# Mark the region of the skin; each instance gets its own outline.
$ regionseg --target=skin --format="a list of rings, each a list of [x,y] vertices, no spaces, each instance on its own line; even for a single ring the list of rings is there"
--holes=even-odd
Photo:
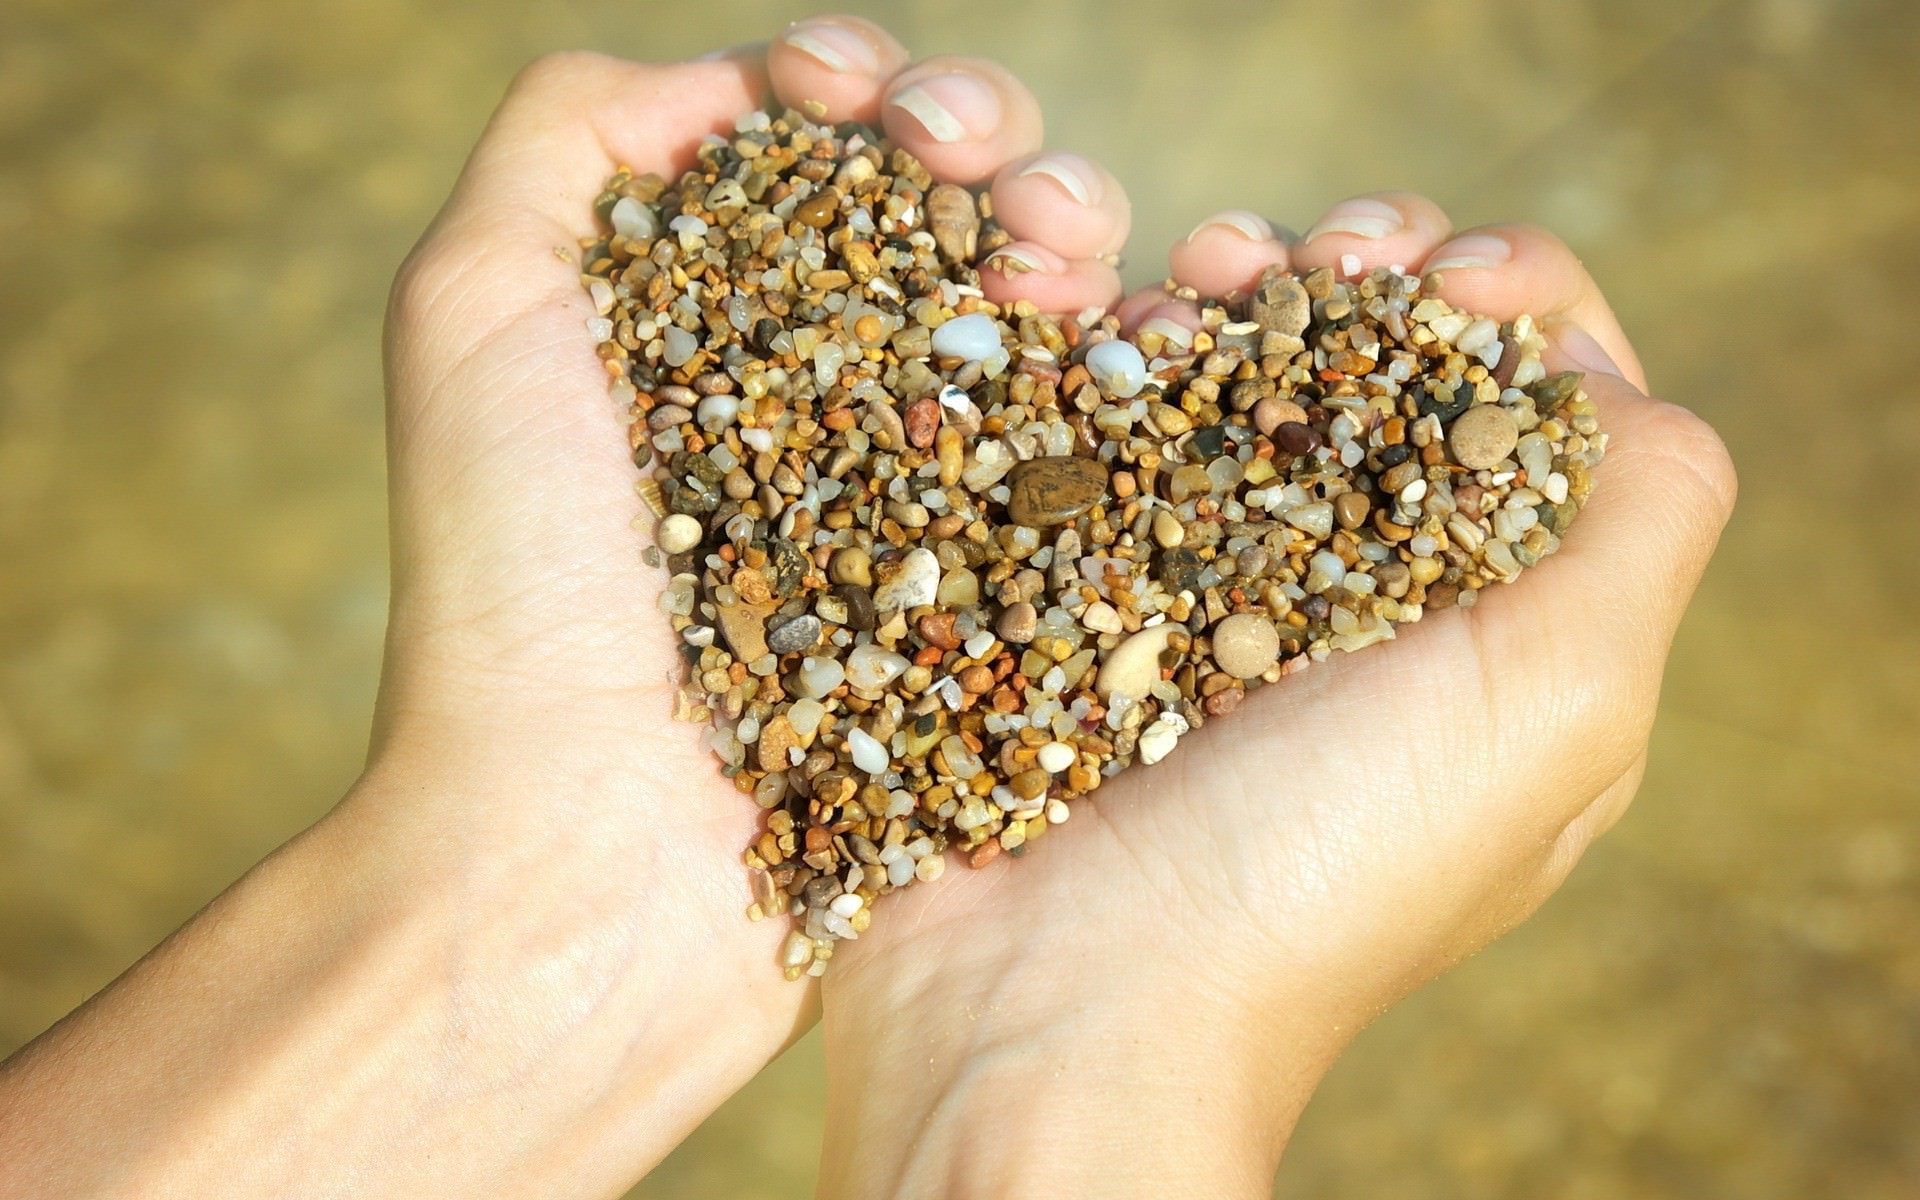
[[[542,58],[514,81],[441,212],[395,279],[387,342],[394,588],[386,660],[367,771],[335,811],[260,865],[104,992],[0,1068],[0,1194],[20,1195],[616,1196],[816,1017],[817,988],[783,983],[774,968],[780,923],[748,924],[740,856],[759,814],[720,777],[693,726],[663,726],[677,672],[672,639],[647,602],[664,578],[638,561],[633,467],[581,325],[589,311],[564,249],[615,164],[669,173],[764,94],[881,124],[944,179],[985,183],[1029,270],[984,272],[989,296],[1066,312],[1121,300],[1110,256],[1127,238],[1126,193],[1098,163],[1063,157],[1087,198],[1032,165],[1045,146],[1037,102],[1005,69],[975,59],[910,57],[877,25],[837,15],[811,19],[770,44],[681,65],[640,65],[583,53]],[[1016,871],[1008,861],[894,898],[872,932],[837,955],[824,992],[830,1087],[823,1196],[1264,1195],[1300,1107],[1345,1041],[1384,1007],[1531,913],[1625,806],[1640,775],[1667,642],[1733,501],[1733,474],[1717,437],[1686,411],[1647,398],[1637,359],[1578,260],[1546,232],[1501,225],[1502,262],[1446,269],[1443,296],[1494,316],[1529,311],[1556,323],[1559,355],[1584,367],[1614,441],[1595,499],[1562,553],[1473,609],[1438,613],[1398,640],[1267,689],[1153,770],[1108,783]],[[1175,280],[1208,297],[1242,291],[1266,264],[1425,263],[1449,257],[1446,216],[1421,197],[1383,193],[1404,227],[1378,239],[1336,229],[1301,239],[1249,219],[1206,223],[1169,255]],[[1150,293],[1126,301],[1123,319],[1195,321],[1194,308]],[[965,98],[939,141],[910,89]]]

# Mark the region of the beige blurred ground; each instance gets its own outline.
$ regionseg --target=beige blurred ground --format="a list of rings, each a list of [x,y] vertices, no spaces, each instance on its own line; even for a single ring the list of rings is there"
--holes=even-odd
[[[1589,4],[966,3],[878,6],[913,49],[995,53],[1035,83],[1051,114],[1053,142],[1104,156],[1135,191],[1138,281],[1165,269],[1160,248],[1215,206],[1251,206],[1298,228],[1343,194],[1390,185],[1430,191],[1464,223],[1521,216],[1562,230],[1609,290],[1660,388],[1722,428],[1743,472],[1743,504],[1676,648],[1646,787],[1635,811],[1537,921],[1380,1021],[1341,1063],[1304,1122],[1283,1173],[1279,1196],[1887,1198],[1920,1194],[1920,699],[1913,480],[1920,439],[1911,296],[1920,261],[1920,171],[1908,153],[1919,100],[1920,14],[1911,0],[1597,0]],[[776,3],[398,3],[388,0],[202,4],[11,0],[0,11],[0,1055],[105,982],[262,853],[322,812],[353,777],[376,676],[385,584],[378,324],[386,284],[513,68],[539,51],[573,45],[672,58],[764,33],[803,10]],[[820,1122],[818,1049],[810,1040],[713,1118],[636,1196],[785,1197],[807,1192]]]

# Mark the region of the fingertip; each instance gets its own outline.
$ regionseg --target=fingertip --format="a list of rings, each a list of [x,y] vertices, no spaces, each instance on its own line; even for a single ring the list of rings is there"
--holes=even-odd
[[[765,62],[773,93],[780,103],[807,112],[810,117],[831,123],[849,120],[875,122],[886,82],[908,62],[908,53],[892,35],[871,21],[849,15],[828,15],[794,22],[770,45]]]
[[[1114,266],[1096,259],[1069,260],[1034,242],[1015,242],[995,249],[983,262],[980,274],[982,291],[995,304],[1011,304],[1025,299],[1047,313],[1076,313],[1088,308],[1110,308],[1121,295],[1121,282]]]
[[[1451,232],[1451,222],[1439,205],[1421,194],[1406,192],[1386,191],[1354,196],[1332,207],[1307,232],[1293,250],[1293,262],[1303,272],[1324,267],[1352,267],[1357,261],[1359,273],[1385,266],[1408,266],[1422,262]]]
[[[1130,199],[1116,178],[1101,165],[1080,155],[1057,151],[1018,158],[1002,167],[996,175],[991,190],[996,221],[1018,238],[1039,242],[1069,258],[1091,258],[1116,253],[1124,246],[1130,230]]]
[[[1174,245],[1169,254],[1169,265],[1174,280],[1206,297],[1231,298],[1249,291],[1264,270],[1273,265],[1288,266],[1291,260],[1290,249],[1274,226],[1257,214],[1242,210],[1225,210],[1202,221],[1184,240]]]
[[[1037,100],[1007,69],[989,60],[946,56],[927,60],[898,75],[887,87],[880,116],[888,136],[919,158],[936,178],[970,185],[989,178],[1010,160],[1039,150],[1044,125]]]

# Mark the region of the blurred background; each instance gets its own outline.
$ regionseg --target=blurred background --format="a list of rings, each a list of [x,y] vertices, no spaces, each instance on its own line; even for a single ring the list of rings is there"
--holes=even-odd
[[[1103,157],[1136,197],[1135,284],[1164,273],[1164,246],[1218,207],[1247,206],[1299,229],[1343,195],[1392,185],[1430,192],[1463,224],[1518,217],[1554,226],[1586,257],[1642,351],[1658,392],[1698,409],[1722,430],[1743,473],[1742,505],[1677,643],[1641,800],[1541,917],[1378,1022],[1342,1061],[1307,1115],[1282,1171],[1279,1197],[1911,1197],[1920,1191],[1920,636],[1907,612],[1920,570],[1911,500],[1920,425],[1907,283],[1920,271],[1920,174],[1909,151],[1920,100],[1920,11],[1911,0],[1594,0],[1590,3],[967,3],[849,4],[891,24],[913,50],[993,54],[1025,76],[1047,105],[1051,144]],[[219,3],[9,0],[0,9],[0,1057],[65,1013],[343,792],[360,763],[377,670],[386,592],[379,322],[388,282],[516,66],[566,46],[673,59],[775,31],[809,9],[767,0]],[[820,1123],[820,1052],[810,1037],[713,1118],[634,1197],[809,1195]]]

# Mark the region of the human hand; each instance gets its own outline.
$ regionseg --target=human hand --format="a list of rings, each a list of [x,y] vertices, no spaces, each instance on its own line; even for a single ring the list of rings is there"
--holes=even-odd
[[[1209,221],[1171,252],[1173,276],[1205,297],[1247,288],[1265,266],[1402,265],[1445,277],[1437,293],[1457,307],[1506,320],[1527,312],[1548,323],[1551,369],[1580,369],[1612,441],[1593,499],[1560,552],[1513,587],[1480,592],[1477,606],[1439,611],[1357,658],[1339,656],[1251,695],[1235,714],[1186,737],[1167,761],[1110,779],[1018,866],[1000,856],[972,875],[902,893],[857,943],[839,948],[823,990],[831,1095],[821,1194],[839,1197],[928,1195],[1265,1195],[1297,1112],[1344,1043],[1383,1008],[1530,915],[1628,803],[1639,781],[1668,642],[1733,504],[1734,473],[1716,435],[1687,411],[1647,398],[1639,362],[1594,283],[1565,245],[1540,229],[1502,224],[1455,235],[1439,207],[1418,195],[1382,194],[1342,204],[1294,244],[1248,213]],[[1121,305],[1128,325],[1157,318],[1195,324],[1195,308],[1152,289]]]
[[[995,299],[1025,296],[1060,310],[1115,302],[1120,282],[1106,256],[1126,240],[1127,198],[1107,172],[1081,159],[1034,160],[1042,132],[1034,98],[992,63],[940,57],[913,66],[890,35],[857,18],[813,18],[768,47],[675,66],[646,66],[578,53],[541,60],[520,77],[486,131],[446,207],[400,271],[387,328],[395,590],[370,779],[399,781],[360,793],[335,818],[373,844],[406,848],[409,886],[468,916],[471,940],[462,952],[475,978],[509,981],[508,1001],[480,1015],[473,1036],[498,1050],[501,1074],[534,1074],[523,1042],[546,1054],[556,1013],[569,1042],[599,1050],[593,1074],[553,1078],[580,1098],[553,1106],[553,1130],[621,1123],[647,1131],[610,1153],[607,1181],[635,1176],[811,1020],[812,986],[785,983],[776,964],[785,922],[749,923],[740,854],[756,833],[760,811],[717,772],[703,729],[668,721],[685,663],[654,606],[666,574],[640,561],[647,534],[624,426],[584,323],[593,314],[570,256],[615,165],[670,175],[687,165],[698,142],[760,104],[763,87],[790,106],[821,101],[825,118],[877,121],[943,180],[992,183],[1002,223],[1015,233],[1048,235],[1045,250],[1020,242],[1039,270],[988,273]]]

